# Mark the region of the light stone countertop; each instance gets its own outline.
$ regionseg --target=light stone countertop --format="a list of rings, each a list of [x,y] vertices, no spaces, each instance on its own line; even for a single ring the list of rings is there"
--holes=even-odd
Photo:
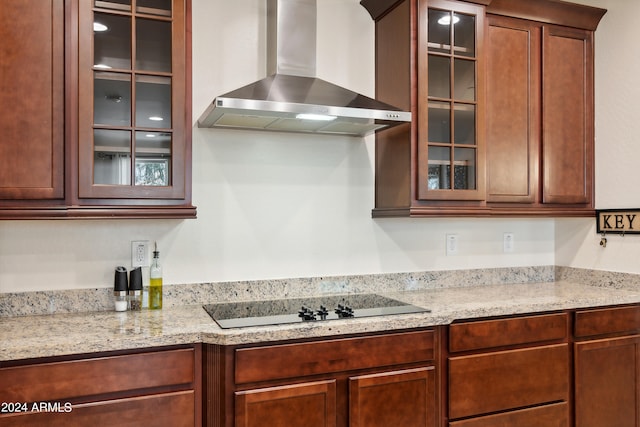
[[[146,310],[139,312],[99,312],[22,316],[0,318],[0,361],[16,360],[55,356],[193,343],[232,344],[256,343],[292,339],[332,336],[367,332],[388,331],[448,324],[455,320],[633,303],[640,303],[640,289],[634,286],[621,288],[585,285],[574,281],[560,280],[554,282],[457,287],[403,291],[379,292],[380,294],[429,309],[431,313],[422,313],[304,323],[289,325],[220,329],[199,304],[175,306],[156,311]]]

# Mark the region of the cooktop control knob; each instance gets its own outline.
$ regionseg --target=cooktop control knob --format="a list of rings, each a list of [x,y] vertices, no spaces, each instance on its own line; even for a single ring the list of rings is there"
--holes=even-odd
[[[328,315],[328,311],[326,307],[322,305],[319,306],[321,307],[317,310],[316,314],[320,317],[321,320],[326,320]]]
[[[343,306],[342,304],[338,304],[337,308],[335,309],[335,313],[337,314],[339,318],[347,318],[354,317],[354,312],[352,308],[348,306]]]
[[[302,318],[303,321],[310,321],[317,320],[316,317],[315,313],[310,309],[308,307],[302,306],[300,310],[298,312],[298,317]]]

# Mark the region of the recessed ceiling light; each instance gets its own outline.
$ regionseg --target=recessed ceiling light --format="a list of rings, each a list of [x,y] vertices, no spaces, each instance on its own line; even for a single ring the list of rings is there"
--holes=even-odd
[[[94,22],[93,24],[93,28],[94,32],[103,32],[108,30],[108,28],[107,26],[103,24],[98,22]]]
[[[154,138],[158,135],[154,134],[146,134],[145,136],[148,138]]]
[[[451,21],[451,16],[449,15],[445,15],[438,20],[438,23],[442,25],[450,25]],[[454,25],[460,21],[460,19],[458,16],[454,15],[453,18],[453,23]]]
[[[157,121],[163,121],[163,118],[158,116],[152,116],[148,118],[150,119],[148,120]]]

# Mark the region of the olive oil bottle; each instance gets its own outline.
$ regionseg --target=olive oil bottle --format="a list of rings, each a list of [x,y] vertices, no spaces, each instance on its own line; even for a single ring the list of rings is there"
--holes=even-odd
[[[162,268],[160,264],[159,254],[156,241],[153,253],[153,260],[150,269],[149,298],[149,309],[162,309],[163,284],[162,273]]]

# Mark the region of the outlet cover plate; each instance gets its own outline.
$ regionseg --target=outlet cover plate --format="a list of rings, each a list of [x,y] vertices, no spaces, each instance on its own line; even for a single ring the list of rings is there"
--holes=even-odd
[[[148,240],[143,241],[131,241],[131,264],[132,268],[139,267],[150,267],[150,244]]]

